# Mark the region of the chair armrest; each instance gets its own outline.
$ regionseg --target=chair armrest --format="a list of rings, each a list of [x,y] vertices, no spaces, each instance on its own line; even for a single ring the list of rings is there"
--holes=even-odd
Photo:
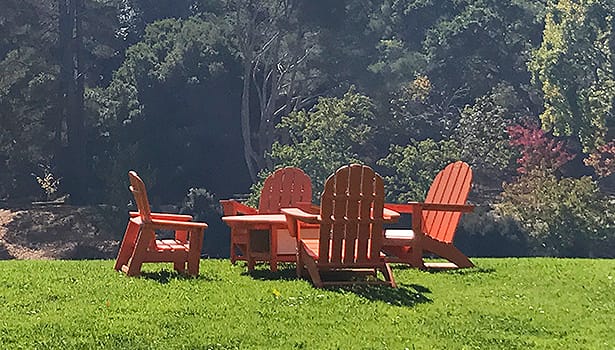
[[[289,232],[290,236],[300,240],[300,226],[299,221],[310,224],[318,224],[322,221],[319,214],[311,214],[304,211],[298,208],[282,208],[281,212],[286,215],[286,219]]]
[[[411,214],[417,211],[428,210],[442,211],[461,212],[472,212],[475,206],[466,204],[444,204],[434,203],[412,202],[399,204],[395,203],[385,203],[385,209],[393,210],[399,213]]]
[[[223,211],[223,215],[226,216],[245,215],[249,215],[258,214],[258,210],[254,208],[250,207],[235,200],[220,200],[220,204],[222,205]]]
[[[385,221],[393,223],[393,222],[397,222],[400,216],[400,213],[396,211],[386,208],[384,208],[383,211],[383,217],[385,220]]]
[[[205,223],[197,222],[185,222],[166,220],[156,219],[152,219],[151,225],[156,229],[177,230],[190,230],[195,229],[204,230],[209,226]]]
[[[298,208],[307,213],[312,214],[319,214],[320,212],[320,206],[316,204],[314,204],[310,202],[297,202],[293,207]]]
[[[449,204],[427,203],[421,203],[422,210],[448,211],[453,212],[472,212],[475,207],[474,205],[464,204]]]
[[[194,218],[190,215],[179,214],[157,213],[151,213],[152,220],[153,219],[171,220],[176,221],[190,221]],[[129,212],[129,214],[131,218],[138,217],[140,213],[136,212]]]
[[[410,202],[406,203],[385,203],[384,205],[385,209],[391,210],[400,213],[406,214],[410,214],[422,203],[416,202]]]
[[[288,217],[307,223],[314,224],[318,224],[322,221],[319,214],[312,214],[304,211],[298,208],[284,208],[280,211]]]

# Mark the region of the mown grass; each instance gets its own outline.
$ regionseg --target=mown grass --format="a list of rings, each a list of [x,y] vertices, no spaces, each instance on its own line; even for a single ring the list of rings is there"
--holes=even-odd
[[[474,259],[479,267],[460,271],[426,272],[395,266],[394,273],[400,288],[370,287],[322,290],[313,288],[308,281],[295,279],[292,264],[275,274],[263,269],[247,276],[244,265],[233,266],[226,260],[203,260],[201,266],[201,277],[194,279],[177,275],[165,264],[147,264],[142,278],[130,278],[112,270],[113,261],[0,261],[0,347],[4,349],[128,349],[496,349],[615,349],[615,260],[563,259],[532,258],[528,259]]]

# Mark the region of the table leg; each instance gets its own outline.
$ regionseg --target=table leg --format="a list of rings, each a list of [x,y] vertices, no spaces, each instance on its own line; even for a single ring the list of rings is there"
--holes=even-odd
[[[270,259],[270,267],[271,271],[276,272],[277,270],[277,230],[275,227],[271,227],[270,230],[270,245],[269,249]]]

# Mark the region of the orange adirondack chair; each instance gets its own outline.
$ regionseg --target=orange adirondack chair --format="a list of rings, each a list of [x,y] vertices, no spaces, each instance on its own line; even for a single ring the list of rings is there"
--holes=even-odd
[[[328,285],[367,283],[371,284],[378,283],[396,287],[392,272],[380,252],[383,240],[384,208],[384,188],[382,178],[368,166],[355,164],[348,166],[343,166],[327,179],[321,198],[320,214],[310,214],[298,208],[281,209],[286,214],[289,230],[298,240],[297,273],[301,278],[306,268],[314,285],[319,288]],[[319,224],[319,237],[315,239],[302,238],[300,222]],[[339,278],[332,280],[325,280],[322,275],[327,273],[341,275],[348,273],[353,277],[369,275],[373,278],[351,280]],[[377,270],[382,272],[384,280],[377,279]]]
[[[383,251],[389,256],[387,260],[393,262],[403,262],[419,268],[460,268],[473,267],[474,265],[460,250],[453,245],[453,238],[462,212],[471,212],[474,207],[465,203],[471,188],[472,172],[468,164],[458,161],[448,165],[435,178],[428,192],[425,202],[418,202],[403,204],[385,204],[386,208],[402,213],[412,214],[412,229],[385,229],[385,239]],[[424,263],[423,258],[423,252],[433,253],[452,262],[450,263]]]
[[[275,171],[265,179],[261,192],[258,209],[250,207],[235,200],[220,200],[224,216],[270,214],[279,214],[281,208],[288,207],[302,206],[311,203],[312,191],[311,180],[301,169],[294,167],[284,167]],[[254,259],[249,253],[249,228],[232,228],[231,236],[230,259],[233,264],[238,260],[248,261],[249,271],[254,266]],[[290,237],[286,229],[276,231],[278,255],[290,257],[293,261],[296,254],[296,244],[294,238]]]
[[[144,183],[134,171],[129,171],[129,177],[131,185],[129,190],[133,193],[139,212],[131,212],[126,231],[120,247],[114,269],[123,271],[130,276],[136,276],[140,274],[143,262],[172,262],[176,271],[196,276],[199,272],[200,253],[202,248],[204,231],[207,227],[207,223],[192,222],[192,217],[188,215],[181,215],[151,212],[146,190]],[[156,239],[156,230],[170,230],[175,231],[175,239]]]

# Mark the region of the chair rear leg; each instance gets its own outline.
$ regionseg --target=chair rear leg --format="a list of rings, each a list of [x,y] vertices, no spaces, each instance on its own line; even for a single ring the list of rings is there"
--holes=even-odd
[[[457,248],[451,243],[445,243],[435,240],[431,238],[427,238],[424,243],[425,243],[424,249],[452,262],[459,268],[465,268],[474,267],[474,264]]]
[[[459,268],[468,268],[476,266],[471,262],[467,256],[466,256],[460,251],[455,247],[452,247],[449,252],[444,258],[445,258],[453,263]]]
[[[122,266],[126,265],[130,259],[133,254],[135,247],[135,243],[138,235],[139,229],[139,225],[131,220],[129,220],[122,242],[119,249],[115,264],[114,269],[118,271],[122,269]]]
[[[391,269],[389,264],[385,262],[381,268],[381,270],[385,279],[391,287],[396,288],[397,286]]]

